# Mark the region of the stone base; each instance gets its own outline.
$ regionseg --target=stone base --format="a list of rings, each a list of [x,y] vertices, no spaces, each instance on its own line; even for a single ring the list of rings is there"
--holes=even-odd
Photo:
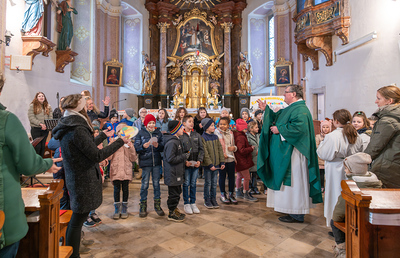
[[[22,42],[23,40],[23,45],[22,54],[25,55],[32,56],[32,60],[34,59],[36,55],[42,53],[42,55],[48,57],[49,52],[53,50],[56,45],[56,44],[51,41],[45,37],[41,36],[21,36]]]
[[[151,109],[156,108],[157,104],[158,103],[154,103],[155,99],[153,95],[151,94],[143,94],[145,95],[138,96],[139,100],[138,103],[140,108],[141,107],[145,107],[147,109]]]
[[[63,73],[64,73],[64,67],[70,63],[75,61],[75,56],[77,56],[79,54],[70,50],[57,50],[56,53],[56,72]]]
[[[250,96],[239,96],[239,115],[240,117],[240,112],[242,108],[249,108],[250,106]]]

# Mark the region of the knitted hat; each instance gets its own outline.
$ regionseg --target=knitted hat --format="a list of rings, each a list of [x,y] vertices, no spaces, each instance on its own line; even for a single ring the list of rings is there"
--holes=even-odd
[[[236,120],[236,127],[238,131],[244,131],[242,130],[247,129],[247,125],[248,126],[246,122],[242,119],[240,118]]]
[[[255,116],[259,115],[257,114],[261,114],[264,112],[260,109],[259,109],[255,111]]]
[[[372,161],[371,156],[368,154],[361,152],[354,154],[344,159],[344,163],[352,175],[364,175],[366,174],[368,170],[368,166]]]
[[[330,120],[322,120],[320,124],[320,128],[322,132],[322,128],[325,124],[326,125],[330,128],[330,133],[332,130],[332,121]]]
[[[150,114],[147,114],[145,117],[144,121],[143,122],[144,126],[148,127],[147,126],[150,121],[154,121],[156,124],[156,117],[155,119],[154,115]]]
[[[100,121],[96,120],[93,120],[92,123],[92,125],[94,125],[100,128]]]
[[[224,109],[223,107],[220,113],[225,112],[227,112],[229,116],[229,110],[228,109],[224,107]]]
[[[247,113],[249,118],[251,117],[250,114],[250,112],[248,108],[242,108],[241,110],[240,117],[242,117],[242,113],[245,112]]]
[[[97,126],[95,126],[93,127],[94,131],[96,130],[100,131],[100,128]]]
[[[205,118],[201,120],[201,124],[203,128],[204,131],[206,131],[214,121],[212,119],[208,118]]]
[[[109,118],[112,119],[110,118],[117,117],[118,119],[118,113],[116,109],[112,109],[110,112]]]
[[[134,109],[132,108],[127,108],[126,107],[125,112],[131,119],[134,115]]]
[[[170,135],[175,135],[180,129],[182,127],[182,123],[180,121],[176,120],[172,120],[168,122],[168,131],[172,134]]]

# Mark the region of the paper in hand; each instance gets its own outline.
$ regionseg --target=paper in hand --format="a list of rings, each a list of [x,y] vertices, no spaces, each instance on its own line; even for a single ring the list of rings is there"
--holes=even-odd
[[[188,161],[190,164],[190,166],[194,167],[197,163],[197,161]]]
[[[158,142],[158,138],[156,137],[152,137],[149,141],[150,145],[151,144]]]

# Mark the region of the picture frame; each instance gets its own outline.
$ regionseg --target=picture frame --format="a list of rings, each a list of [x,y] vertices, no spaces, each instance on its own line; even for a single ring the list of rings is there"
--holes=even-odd
[[[119,60],[113,59],[112,60],[112,61],[105,62],[104,79],[104,85],[106,86],[117,87],[122,86],[123,70],[123,64],[118,61]]]
[[[274,64],[275,80],[275,86],[286,86],[291,85],[293,84],[292,73],[292,64],[294,64],[290,61],[287,61],[283,58],[279,58],[277,62]]]

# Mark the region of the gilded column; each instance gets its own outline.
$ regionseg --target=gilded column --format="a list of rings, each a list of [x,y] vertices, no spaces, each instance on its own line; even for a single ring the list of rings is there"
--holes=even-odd
[[[160,22],[156,25],[160,30],[160,66],[159,64],[160,70],[160,83],[159,94],[162,95],[167,95],[167,70],[166,66],[167,62],[167,29],[168,29],[170,25],[166,22]]]
[[[224,95],[232,94],[231,79],[231,30],[233,26],[232,22],[225,22],[221,24],[221,26],[224,30]]]

